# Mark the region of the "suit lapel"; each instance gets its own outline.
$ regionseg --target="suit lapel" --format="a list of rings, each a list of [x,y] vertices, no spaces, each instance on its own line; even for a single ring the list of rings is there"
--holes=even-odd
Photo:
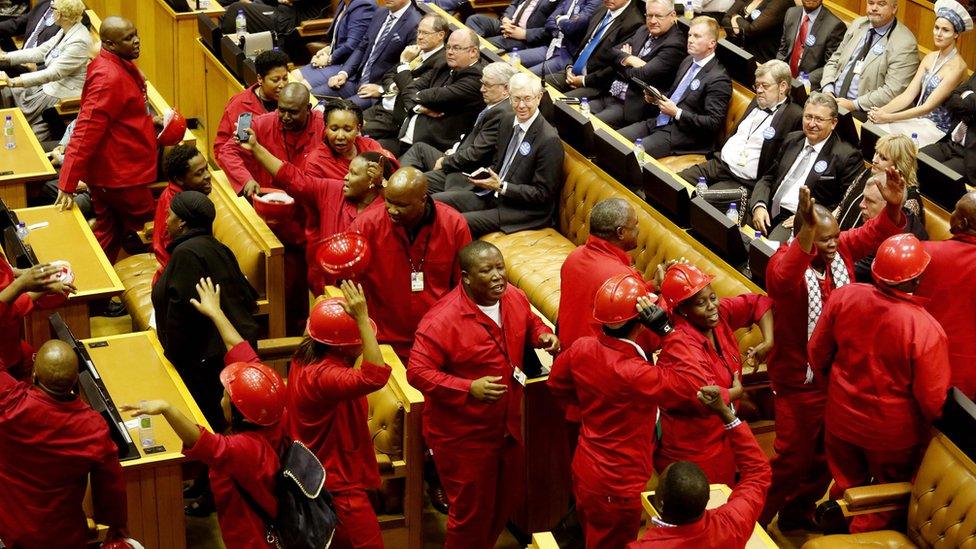
[[[814,184],[830,169],[832,161],[832,147],[836,138],[836,134],[831,134],[819,153],[805,181],[805,185],[812,189]],[[824,169],[819,173],[815,167],[823,161]]]
[[[542,124],[543,118],[540,113],[530,126],[523,137],[518,149],[515,154],[507,173],[509,180],[516,171],[524,159],[528,157],[535,146],[536,137]],[[522,154],[522,153],[528,146],[528,154]]]

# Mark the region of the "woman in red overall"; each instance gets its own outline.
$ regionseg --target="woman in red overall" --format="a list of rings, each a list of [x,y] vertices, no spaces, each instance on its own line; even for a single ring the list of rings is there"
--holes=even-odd
[[[672,369],[685,385],[685,389],[678,392],[689,396],[683,404],[661,409],[661,439],[655,453],[654,466],[659,472],[675,461],[691,461],[704,471],[710,483],[720,483],[735,486],[735,461],[722,421],[702,405],[695,396],[700,387],[711,385],[720,386],[723,400],[728,404],[742,396],[742,387],[739,381],[742,371],[742,361],[734,330],[758,324],[764,338],[764,342],[748,351],[747,360],[762,362],[773,343],[773,324],[770,298],[755,294],[744,294],[736,297],[719,299],[710,285],[715,276],[705,274],[695,266],[679,263],[668,268],[661,285],[660,295],[670,309],[674,327],[673,333],[666,337],[657,363],[659,367]]]

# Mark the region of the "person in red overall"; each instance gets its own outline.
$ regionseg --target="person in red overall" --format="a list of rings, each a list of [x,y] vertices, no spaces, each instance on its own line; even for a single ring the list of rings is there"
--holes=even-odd
[[[280,93],[289,80],[287,67],[290,60],[285,53],[275,50],[260,52],[254,60],[257,77],[256,83],[231,97],[224,109],[212,147],[215,161],[220,164],[224,144],[232,140],[236,124],[241,114],[251,113],[254,117],[277,110]]]
[[[830,498],[837,499],[849,488],[873,483],[906,482],[913,478],[929,440],[931,423],[940,415],[949,385],[948,349],[946,332],[924,308],[924,299],[913,295],[931,258],[914,235],[900,234],[889,238],[879,248],[871,267],[875,285],[855,283],[836,290],[824,309],[808,344],[808,359],[815,378],[827,384],[825,451],[829,467],[834,479]],[[850,523],[851,534],[889,528],[904,520],[904,514],[888,512],[854,516]]]
[[[823,413],[827,398],[824,385],[813,383],[812,371],[807,367],[806,342],[833,290],[855,281],[854,266],[861,258],[872,255],[884,239],[901,231],[907,220],[901,209],[905,188],[896,170],[887,178],[874,176],[887,203],[885,212],[858,228],[841,232],[834,216],[811,198],[809,188],[801,186],[795,226],[796,236],[788,245],[781,246],[768,262],[765,288],[773,301],[775,345],[769,355],[767,369],[775,397],[776,437],[774,445],[776,456],[772,461],[773,481],[760,521],[765,527],[779,512],[778,526],[781,532],[801,528],[817,530],[813,515],[816,502],[822,498],[831,480],[823,450]]]
[[[133,62],[140,55],[140,42],[136,28],[127,20],[114,16],[105,18],[100,28],[101,51],[89,65],[82,93],[80,109],[59,176],[59,191],[55,203],[61,210],[70,209],[74,204],[72,196],[81,180],[88,184],[96,220],[94,233],[110,262],[115,262],[125,236],[143,228],[144,223],[152,218],[154,201],[148,185],[156,180],[157,144],[153,118],[147,110],[146,80]]]
[[[57,273],[57,268],[46,264],[41,264],[25,270],[15,269],[0,254],[0,371],[5,371],[18,380],[25,380],[32,370],[34,349],[25,341],[21,340],[23,320],[34,309],[34,299],[47,292],[64,293],[77,291],[73,285],[64,283],[51,276]]]
[[[348,172],[352,160],[361,153],[369,151],[383,152],[399,168],[395,155],[384,149],[378,141],[362,135],[363,117],[361,109],[355,104],[346,100],[335,100],[324,106],[325,131],[323,141],[324,146],[316,149],[307,162],[309,175],[313,177],[340,179]]]
[[[149,400],[135,405],[127,404],[120,407],[122,412],[131,412],[134,417],[142,415],[162,415],[184,443],[183,453],[188,459],[200,461],[208,467],[223,543],[229,549],[263,549],[276,546],[266,541],[266,525],[250,501],[257,503],[266,516],[277,516],[276,479],[280,466],[279,457],[285,446],[283,425],[286,415],[286,385],[278,372],[261,363],[252,346],[244,340],[220,307],[220,287],[204,277],[196,286],[199,298],[190,300],[199,312],[213,321],[226,347],[225,367],[219,374],[224,393],[221,403],[225,420],[231,427],[229,435],[213,433],[185,416],[180,410],[163,400]]]
[[[661,284],[660,295],[671,312],[675,330],[665,339],[657,364],[659,368],[671,368],[684,384],[685,401],[677,406],[663,406],[661,412],[661,439],[655,454],[655,467],[659,472],[675,461],[691,461],[703,469],[710,483],[735,484],[735,465],[728,439],[720,421],[693,397],[701,386],[714,385],[721,387],[724,401],[730,403],[742,395],[742,387],[739,381],[742,371],[739,347],[734,330],[758,324],[764,338],[762,343],[748,350],[747,359],[761,364],[773,342],[773,323],[770,299],[754,293],[719,299],[710,285],[715,276],[705,274],[695,266],[679,263],[668,268]]]
[[[126,492],[116,444],[112,440],[105,420],[78,396],[78,358],[72,346],[58,340],[50,340],[40,347],[37,355],[32,382],[16,382],[6,371],[0,371],[0,516],[0,539],[11,549],[79,548],[87,546],[88,528],[83,505],[87,485],[91,486],[94,520],[110,527],[109,538],[124,537],[127,517]]]
[[[697,397],[702,406],[714,413],[724,426],[741,479],[730,495],[726,503],[717,508],[705,510],[710,494],[709,480],[700,468],[689,462],[675,462],[663,471],[654,496],[654,506],[660,513],[660,517],[651,518],[654,526],[648,528],[641,539],[626,545],[627,549],[681,549],[692,547],[699,549],[743,549],[751,538],[771,480],[770,465],[747,424],[738,419],[724,401],[724,388],[710,386],[701,388]]]
[[[163,162],[163,171],[169,183],[158,198],[154,219],[152,241],[153,251],[159,265],[153,280],[154,285],[171,257],[167,248],[173,240],[166,229],[166,220],[173,197],[185,190],[194,190],[209,196],[212,189],[210,172],[206,158],[192,145],[180,144],[170,149]]]
[[[462,283],[440,299],[426,314],[419,325],[407,369],[407,381],[425,395],[424,437],[431,450],[449,502],[445,549],[492,549],[513,510],[521,489],[524,452],[521,423],[522,398],[526,377],[521,368],[526,347],[541,348],[554,355],[560,348],[558,339],[533,312],[524,292],[507,284],[504,257],[495,246],[484,241],[474,241],[459,252]]]
[[[667,403],[678,404],[687,397],[672,389],[673,371],[655,367],[637,342],[639,334],[648,327],[662,337],[671,330],[666,312],[653,304],[657,299],[638,275],[628,273],[612,276],[597,290],[592,315],[602,326],[600,336],[583,336],[556,357],[547,382],[551,394],[565,408],[571,405],[580,410],[583,426],[572,466],[576,511],[584,531],[587,549],[618,549],[637,537],[640,528],[642,509],[640,494],[653,474],[652,458],[655,444],[654,419],[659,405]]]
[[[948,336],[951,372],[950,385],[958,387],[969,399],[976,399],[976,316],[972,308],[976,300],[976,211],[976,192],[969,192],[958,201],[950,218],[951,239],[944,241],[923,242],[923,246],[932,259],[915,294],[929,300],[925,305],[926,310],[942,325]]]
[[[360,278],[369,301],[382,304],[374,313],[380,342],[391,345],[402,362],[407,362],[418,324],[438,299],[445,295],[461,281],[458,252],[472,240],[464,217],[455,210],[428,197],[426,177],[416,168],[406,167],[394,172],[384,190],[385,212],[375,209],[358,216],[349,227],[348,231],[357,231],[365,237],[371,249],[370,265]]]

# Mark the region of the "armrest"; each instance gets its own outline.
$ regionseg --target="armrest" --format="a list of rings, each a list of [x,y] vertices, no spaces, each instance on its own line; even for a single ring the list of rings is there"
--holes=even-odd
[[[81,97],[75,97],[73,98],[65,98],[60,100],[55,106],[55,108],[59,115],[64,116],[73,115],[77,115],[80,110]]]
[[[302,22],[297,29],[299,36],[304,37],[324,35],[333,22],[333,18],[325,18],[323,19],[313,19]]]
[[[901,482],[851,488],[845,491],[843,499],[849,511],[857,511],[869,508],[890,505],[903,505],[911,494],[912,484],[907,482]]]

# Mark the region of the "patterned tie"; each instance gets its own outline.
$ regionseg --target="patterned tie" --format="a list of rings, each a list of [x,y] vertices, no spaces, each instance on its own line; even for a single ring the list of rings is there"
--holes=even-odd
[[[366,62],[361,73],[361,81],[368,82],[371,67],[375,62],[378,57],[384,43],[385,39],[391,30],[396,20],[392,13],[390,13],[380,32],[379,37],[373,45]]]
[[[952,131],[950,136],[952,141],[961,145],[965,145],[965,141],[966,135],[968,131],[968,125],[964,122],[959,122],[956,127]]]
[[[877,34],[874,28],[870,28],[862,47],[857,56],[851,58],[846,68],[846,73],[840,88],[838,89],[837,97],[841,97],[848,98],[848,94],[854,75],[856,65],[866,57],[873,44],[874,38]]]
[[[572,70],[574,75],[582,75],[587,63],[588,59],[596,48],[609,25],[611,20],[611,13],[608,11],[604,18],[595,29],[591,38],[582,51],[579,57],[573,65]]]
[[[516,124],[514,130],[512,137],[507,147],[501,168],[498,173],[499,179],[504,181],[520,143],[523,131],[520,125]]]
[[[790,61],[790,66],[792,74],[795,78],[797,75],[799,60],[802,54],[808,34],[809,28],[809,16],[804,14],[792,51]]]
[[[674,92],[669,99],[677,105],[683,98],[687,90],[694,78],[700,68],[697,63],[693,61],[691,65],[678,85]],[[656,123],[658,127],[665,125],[671,121],[672,117],[665,114],[659,114]]]
[[[41,19],[37,24],[31,34],[24,43],[24,49],[31,48],[37,46],[37,42],[40,34],[43,30],[52,24],[53,12],[52,7],[49,6]]]
[[[624,101],[625,99],[628,86],[627,82],[620,80],[616,80],[612,82],[610,89],[610,95]],[[654,40],[654,36],[649,36],[642,47],[637,56],[641,58],[649,54]]]
[[[772,202],[771,216],[774,218],[779,215],[781,209],[780,205],[787,192],[791,189],[797,180],[808,172],[809,163],[814,159],[814,155],[815,149],[810,145],[806,145],[803,150],[803,155],[796,165],[795,169],[786,176],[774,196]]]

